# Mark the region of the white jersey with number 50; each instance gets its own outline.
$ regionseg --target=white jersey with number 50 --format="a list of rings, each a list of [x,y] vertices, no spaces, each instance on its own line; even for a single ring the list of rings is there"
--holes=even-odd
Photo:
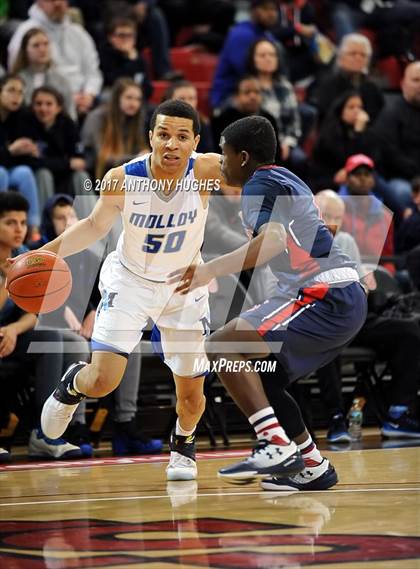
[[[194,186],[194,164],[198,154],[193,152],[182,180],[176,184],[172,182],[171,191],[167,196],[164,191],[169,185],[169,181],[153,179],[150,167],[150,154],[135,159],[125,165],[125,205],[122,213],[123,223],[123,231],[116,246],[120,261],[127,269],[139,276],[149,280],[163,282],[167,274],[200,259],[200,250],[202,246],[208,208],[204,208],[200,194]]]

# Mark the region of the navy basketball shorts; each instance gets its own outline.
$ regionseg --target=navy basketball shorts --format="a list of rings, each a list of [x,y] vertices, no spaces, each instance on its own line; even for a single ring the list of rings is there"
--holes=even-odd
[[[266,342],[286,373],[289,382],[292,382],[313,372],[336,358],[347,344],[354,338],[364,323],[367,315],[367,301],[365,292],[358,282],[353,282],[345,286],[329,285],[325,283],[317,283],[307,288],[302,288],[294,298],[283,295],[276,296],[242,313],[239,317],[250,323]]]

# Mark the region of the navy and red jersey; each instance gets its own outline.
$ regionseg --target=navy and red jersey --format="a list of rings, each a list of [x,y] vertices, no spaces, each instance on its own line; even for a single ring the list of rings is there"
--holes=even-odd
[[[311,191],[303,181],[286,168],[274,166],[259,167],[245,185],[242,192],[242,215],[245,228],[255,236],[263,225],[269,222],[281,223],[287,232],[287,250],[269,261],[270,267],[279,282],[280,291],[295,291],[311,282],[316,275],[328,270],[344,267],[356,268],[355,264],[340,249],[333,241],[333,236],[321,219]]]

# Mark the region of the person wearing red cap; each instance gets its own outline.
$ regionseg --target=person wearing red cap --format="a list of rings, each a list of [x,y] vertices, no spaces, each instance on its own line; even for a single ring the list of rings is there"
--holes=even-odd
[[[362,154],[357,154],[349,157],[346,162],[344,168],[346,175],[346,183],[341,186],[338,193],[343,197],[346,207],[343,225],[343,230],[352,234],[358,245],[362,255],[373,257],[375,261],[381,257],[394,256],[394,244],[392,214],[374,195],[372,191],[375,185],[375,163],[369,156]],[[383,263],[391,272],[395,273],[395,266],[391,263]]]
[[[364,166],[371,170],[374,170],[375,166],[374,162],[371,158],[366,155],[362,154],[357,154],[349,157],[347,161],[346,160],[345,170],[348,175],[350,173],[361,166]]]

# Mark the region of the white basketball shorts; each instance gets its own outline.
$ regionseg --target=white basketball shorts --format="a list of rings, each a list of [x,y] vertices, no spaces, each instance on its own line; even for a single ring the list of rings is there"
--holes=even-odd
[[[203,374],[197,372],[197,361],[207,361],[204,349],[204,341],[210,330],[210,319],[207,287],[201,287],[185,295],[174,293],[176,286],[148,281],[134,274],[122,265],[115,250],[106,259],[101,270],[99,286],[102,298],[97,310],[92,339],[92,350],[129,354],[140,341],[143,331],[151,320],[159,329],[164,361],[175,374],[184,377],[193,377]]]

